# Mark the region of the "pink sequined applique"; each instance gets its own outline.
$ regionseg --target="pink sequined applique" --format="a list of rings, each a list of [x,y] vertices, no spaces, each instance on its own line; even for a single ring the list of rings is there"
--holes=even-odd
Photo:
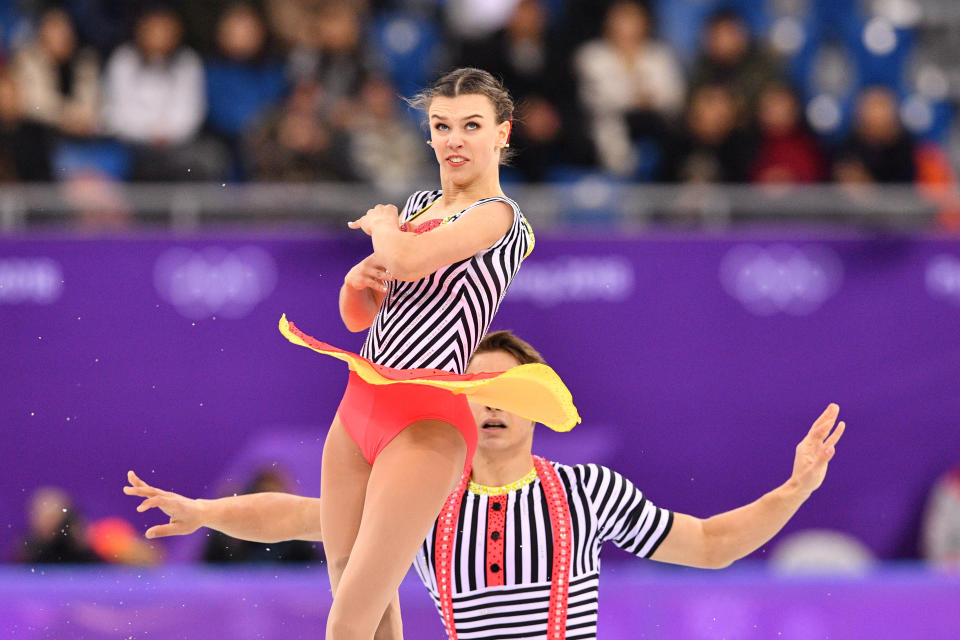
[[[440,226],[445,221],[440,219],[433,219],[423,223],[415,229],[410,229],[410,223],[406,222],[401,225],[400,230],[404,232],[412,232],[418,234],[426,233]]]

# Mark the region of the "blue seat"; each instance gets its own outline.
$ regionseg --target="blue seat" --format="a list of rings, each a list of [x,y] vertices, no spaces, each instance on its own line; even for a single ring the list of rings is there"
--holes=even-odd
[[[499,170],[499,177],[501,185],[515,185],[524,184],[527,182],[523,174],[516,169],[508,166],[501,166]]]
[[[863,86],[874,85],[882,85],[901,93],[905,91],[905,70],[914,42],[914,35],[911,30],[901,29],[895,29],[896,44],[889,53],[879,54],[873,52],[865,45],[862,34],[857,38],[855,47],[851,47],[858,66],[861,81]]]
[[[227,61],[212,60],[205,63],[205,77],[208,107],[208,121],[212,128],[218,132],[231,137],[239,136],[263,112],[280,101],[287,90],[287,84],[281,64],[244,65]]]
[[[765,0],[656,0],[654,6],[654,14],[657,21],[657,36],[671,45],[687,66],[695,60],[700,49],[700,35],[708,17],[717,10],[732,9],[741,15],[755,38],[766,32],[772,22]]]
[[[382,66],[402,95],[410,96],[429,84],[436,72],[437,49],[441,41],[437,24],[408,13],[391,11],[378,13],[370,22],[370,38],[379,55]]]
[[[936,143],[944,147],[948,146],[949,138],[953,125],[956,112],[954,105],[949,100],[941,100],[928,103],[930,111],[930,117],[928,126],[910,131],[917,139]]]
[[[105,175],[118,180],[125,180],[129,178],[132,168],[132,159],[130,150],[123,144],[112,141],[100,141],[84,142],[66,141],[60,143],[54,148],[51,159],[54,175],[58,178],[68,178],[80,174],[93,172]]]
[[[700,2],[693,0],[656,0],[654,13],[657,21],[657,36],[669,44],[686,65],[690,66],[696,59],[700,46],[700,34],[706,18],[712,10],[714,2]]]
[[[29,23],[20,11],[19,7],[20,3],[14,0],[0,0],[0,52],[9,54],[17,42],[14,41],[27,33],[30,29]]]
[[[934,103],[934,121],[932,126],[924,137],[944,145],[948,143],[951,131],[953,130],[957,112],[956,106],[950,101],[945,100]]]
[[[645,138],[636,141],[634,144],[634,150],[638,160],[636,169],[632,178],[634,181],[645,182],[651,182],[656,180],[659,174],[662,158],[662,150],[658,142],[651,138]]]
[[[847,81],[846,86],[829,92],[841,101],[849,99],[862,85],[859,74],[859,68],[856,57],[845,47],[843,42],[831,36],[826,36],[813,31],[812,36],[794,59],[789,68],[789,74],[794,84],[800,91],[805,100],[809,100],[830,89],[819,85],[816,81],[818,73],[822,72],[818,65],[827,64],[822,56],[831,49],[844,57],[844,64],[849,65],[849,73],[846,77]]]
[[[622,218],[618,205],[624,182],[601,171],[564,165],[553,168],[548,172],[546,181],[557,185],[560,192],[559,202],[561,209],[557,213],[560,222],[579,225],[609,225],[618,223]]]

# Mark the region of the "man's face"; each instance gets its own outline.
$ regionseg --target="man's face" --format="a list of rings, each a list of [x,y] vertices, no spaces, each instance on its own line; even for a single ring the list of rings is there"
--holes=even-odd
[[[715,62],[725,65],[732,65],[737,64],[743,60],[749,46],[749,34],[745,24],[738,20],[732,19],[725,19],[713,24],[706,32],[706,49],[709,57]]]
[[[136,28],[136,41],[143,55],[149,60],[161,60],[166,58],[179,46],[182,36],[182,26],[175,16],[165,13],[156,13],[142,17]]]
[[[532,447],[532,440],[535,423],[520,416],[480,404],[471,402],[470,406],[476,420],[479,432],[478,452],[505,453],[523,449],[529,452]],[[503,351],[493,351],[473,355],[466,373],[499,372],[521,365],[512,355]]]

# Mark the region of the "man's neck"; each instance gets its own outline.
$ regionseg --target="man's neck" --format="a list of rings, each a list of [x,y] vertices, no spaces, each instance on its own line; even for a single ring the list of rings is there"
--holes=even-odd
[[[534,466],[533,457],[528,448],[516,454],[504,454],[500,452],[485,455],[479,450],[475,453],[471,475],[471,481],[481,485],[491,487],[498,487],[508,485],[526,476]]]

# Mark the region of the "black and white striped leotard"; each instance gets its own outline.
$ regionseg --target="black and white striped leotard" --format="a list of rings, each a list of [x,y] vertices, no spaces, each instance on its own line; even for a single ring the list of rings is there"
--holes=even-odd
[[[470,357],[487,330],[522,261],[533,248],[534,236],[517,203],[508,198],[493,197],[481,200],[446,219],[444,223],[452,223],[481,205],[493,201],[504,201],[512,207],[514,216],[510,229],[491,247],[459,262],[446,266],[415,282],[393,281],[366,338],[361,355],[378,364],[400,369],[427,368],[463,373]],[[442,194],[441,190],[415,192],[409,197],[400,215],[401,224],[409,221],[437,201]]]
[[[487,586],[487,546],[490,540],[491,497],[483,492],[466,491],[460,509],[452,556],[452,603],[457,635],[460,640],[546,638],[552,577],[554,538],[546,495],[540,478],[535,476],[507,492],[503,536],[502,586]],[[572,535],[566,639],[597,640],[597,631],[600,555],[603,544],[608,541],[641,558],[649,558],[667,536],[673,524],[674,512],[655,506],[629,479],[606,467],[593,464],[569,466],[553,462],[569,505]],[[440,610],[435,549],[438,526],[435,522],[413,565]]]

